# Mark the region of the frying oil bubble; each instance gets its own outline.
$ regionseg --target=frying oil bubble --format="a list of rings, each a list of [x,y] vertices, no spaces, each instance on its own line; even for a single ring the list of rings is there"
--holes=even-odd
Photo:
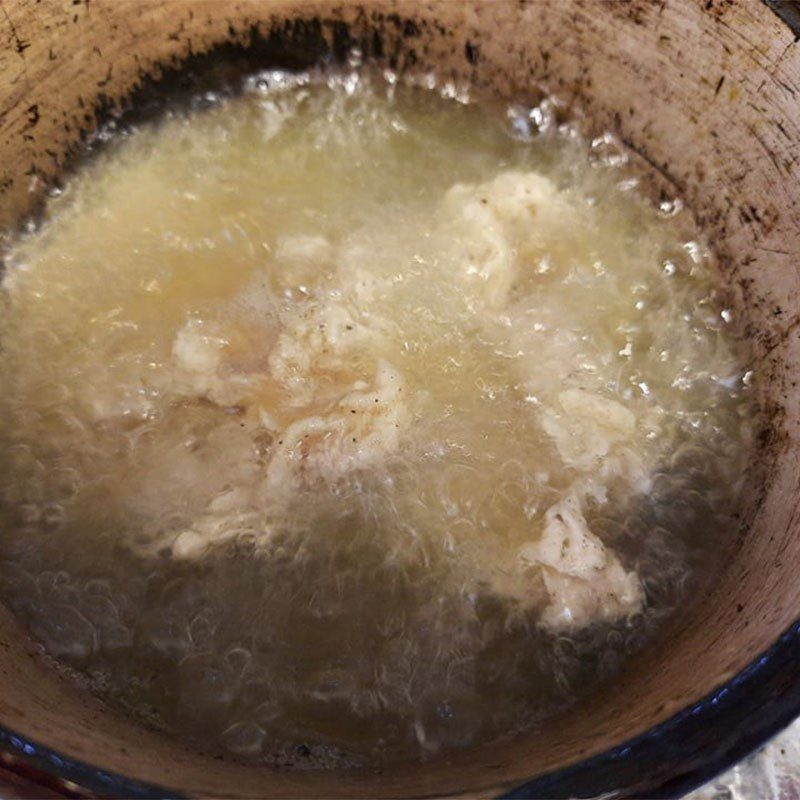
[[[465,87],[368,73],[355,58],[345,72],[295,74],[273,69],[244,80],[241,92],[210,92],[132,132],[110,131],[103,149],[50,200],[45,223],[18,236],[9,253],[0,326],[3,428],[0,432],[0,594],[51,656],[141,718],[236,757],[304,768],[361,765],[413,755],[428,758],[534,725],[592,691],[656,633],[662,619],[700,596],[735,544],[735,508],[752,431],[754,377],[736,340],[736,317],[711,254],[678,198],[648,205],[623,144],[608,134],[584,141],[557,99],[502,110],[472,102]]]

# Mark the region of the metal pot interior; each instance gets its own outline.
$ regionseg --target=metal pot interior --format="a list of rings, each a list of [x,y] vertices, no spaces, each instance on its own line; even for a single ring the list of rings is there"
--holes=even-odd
[[[800,610],[800,585],[794,571],[800,552],[800,394],[794,389],[800,377],[800,276],[795,265],[800,257],[800,130],[800,49],[788,26],[764,4],[676,0],[603,3],[581,0],[480,3],[366,0],[337,4],[299,0],[243,0],[234,4],[147,0],[135,3],[8,0],[0,17],[0,75],[0,225],[11,229],[40,205],[45,187],[64,173],[92,131],[114,110],[127,105],[142,107],[183,84],[190,73],[255,65],[304,66],[359,46],[367,56],[402,69],[431,69],[500,97],[530,97],[541,84],[584,111],[588,131],[612,130],[633,147],[691,207],[720,255],[727,282],[736,290],[762,377],[766,421],[742,502],[738,549],[713,590],[673,620],[665,636],[626,666],[614,683],[548,725],[548,735],[534,734],[461,752],[441,761],[351,773],[280,772],[209,758],[164,735],[144,729],[63,678],[41,659],[9,613],[0,609],[0,721],[6,748],[45,772],[70,777],[99,792],[130,795],[169,792],[233,797],[408,796],[500,793],[538,776],[551,775],[527,786],[527,796],[622,789],[652,789],[680,772],[698,768],[680,748],[680,738],[689,735],[681,710],[698,707],[707,723],[693,744],[730,742],[724,754],[712,748],[719,764],[745,741],[754,744],[790,713],[800,711],[800,696],[788,697],[782,712],[768,712],[768,693],[790,688],[798,670],[786,655],[794,640],[785,639],[768,658],[773,671],[748,683],[748,700],[718,718],[701,702],[723,686],[741,694],[741,675],[791,627]]]

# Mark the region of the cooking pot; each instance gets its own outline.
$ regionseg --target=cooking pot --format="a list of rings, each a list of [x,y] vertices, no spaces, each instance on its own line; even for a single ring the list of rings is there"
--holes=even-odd
[[[674,796],[737,760],[800,712],[800,374],[800,16],[793,2],[750,0],[479,0],[312,2],[301,0],[2,0],[0,9],[0,227],[10,231],[40,207],[48,186],[59,179],[103,120],[127,107],[156,108],[158,99],[217,68],[302,67],[327,58],[342,59],[353,48],[398,70],[428,70],[502,98],[531,98],[543,85],[584,112],[587,132],[613,131],[661,176],[665,192],[686,199],[713,245],[744,318],[761,384],[765,418],[741,502],[737,546],[713,588],[673,618],[663,636],[625,666],[611,684],[538,730],[425,762],[343,772],[283,771],[211,758],[162,733],[145,729],[48,666],[8,611],[0,609],[0,763],[64,791],[129,796],[197,795],[235,797],[408,797],[473,794],[542,797],[575,796]]]

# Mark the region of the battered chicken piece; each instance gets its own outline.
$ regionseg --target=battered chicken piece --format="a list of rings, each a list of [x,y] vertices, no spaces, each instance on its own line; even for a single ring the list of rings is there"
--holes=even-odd
[[[288,395],[289,405],[299,408],[332,400],[340,395],[343,387],[351,386],[359,379],[352,366],[356,351],[373,348],[379,343],[380,333],[365,324],[357,310],[341,299],[326,298],[323,302],[311,301],[302,309],[284,317],[282,331],[269,357],[269,371],[271,376],[282,385]]]
[[[402,376],[386,362],[379,362],[373,384],[345,392],[329,413],[298,417],[282,431],[274,434],[265,473],[250,474],[216,496],[190,527],[179,534],[170,545],[173,558],[195,559],[203,556],[209,549],[226,544],[245,534],[261,541],[272,533],[259,510],[266,507],[280,508],[291,500],[298,490],[320,483],[334,484],[356,470],[376,468],[399,447],[401,437],[408,425],[408,412]]]
[[[372,386],[362,386],[344,395],[330,413],[299,418],[279,435],[278,444],[268,466],[266,487],[269,492],[277,493],[317,482],[334,483],[352,471],[375,467],[398,449],[401,435],[408,425],[409,417],[402,376],[386,361],[378,363],[376,375]]]
[[[648,476],[641,453],[642,440],[636,447],[637,419],[633,412],[619,402],[580,388],[571,388],[558,393],[558,408],[545,408],[540,415],[541,427],[553,440],[564,464],[589,476],[590,492],[601,502],[605,500],[605,485],[618,480],[624,481],[630,490],[637,492],[646,491],[649,485]]]
[[[529,256],[548,236],[552,236],[569,216],[564,214],[570,203],[551,180],[535,172],[508,171],[488,182],[477,184],[456,184],[446,193],[443,206],[446,215],[453,220],[460,233],[457,256],[463,267],[463,277],[486,308],[497,312],[505,307],[519,270],[519,262]]]
[[[335,483],[354,470],[376,467],[399,448],[400,438],[410,422],[403,377],[394,366],[376,356],[383,341],[383,321],[367,310],[376,290],[375,281],[355,269],[345,269],[335,287],[323,286],[305,300],[296,300],[276,313],[277,334],[270,340],[265,329],[264,352],[252,372],[232,367],[230,339],[238,333],[220,324],[213,327],[192,319],[179,331],[172,348],[176,374],[174,390],[183,395],[197,395],[223,407],[236,407],[249,424],[271,432],[273,443],[268,454],[264,479],[255,494],[272,502],[290,496],[300,488],[320,482]],[[181,535],[175,551],[188,555],[200,552],[214,539],[224,539],[225,514],[231,512],[233,525],[245,499],[240,491],[235,508],[210,507],[193,528]],[[291,241],[292,252],[282,252],[283,258],[329,257],[323,241],[298,241],[296,236]],[[371,362],[375,371],[371,380],[364,378]],[[252,496],[244,506],[253,505]]]
[[[597,622],[611,622],[633,614],[643,608],[644,594],[638,575],[632,571],[626,571],[618,559],[588,527],[577,498],[569,496],[546,511],[544,527],[541,540],[523,545],[518,552],[523,568],[540,567],[550,600],[539,619],[542,625],[554,631],[572,631]]]
[[[616,444],[630,440],[635,433],[636,421],[634,414],[618,402],[586,390],[576,388],[564,390],[558,394],[559,410],[545,410],[542,415],[542,426],[546,433],[552,437],[564,463],[585,470],[596,468],[601,460],[606,457]]]
[[[258,391],[264,393],[264,385],[270,382],[266,373],[263,353],[268,352],[275,337],[275,325],[268,322],[259,325],[256,331],[248,331],[244,325],[234,327],[208,324],[202,320],[191,318],[177,333],[172,350],[174,368],[169,375],[166,391],[180,396],[203,398],[221,407],[247,406]]]

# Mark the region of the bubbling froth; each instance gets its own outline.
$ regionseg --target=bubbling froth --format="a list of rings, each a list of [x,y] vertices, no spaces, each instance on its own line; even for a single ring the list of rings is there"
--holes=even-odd
[[[50,203],[44,224],[13,242],[3,284],[0,491],[0,593],[53,658],[148,722],[192,737],[208,749],[300,768],[355,765],[416,754],[429,756],[537,724],[609,676],[653,635],[662,619],[701,594],[734,545],[735,509],[753,426],[752,382],[714,261],[677,198],[653,207],[641,197],[624,148],[609,135],[585,142],[556,99],[503,112],[471,101],[463,87],[369,72],[355,63],[341,72],[295,73],[273,70],[250,77],[235,96],[209,95],[153,124],[115,134]]]

